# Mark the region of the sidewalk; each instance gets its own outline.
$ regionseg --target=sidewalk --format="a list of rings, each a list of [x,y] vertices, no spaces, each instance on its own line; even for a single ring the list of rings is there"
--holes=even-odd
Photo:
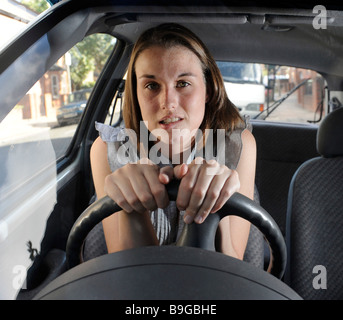
[[[319,115],[317,115],[312,111],[303,108],[297,101],[297,97],[296,93],[291,95],[283,102],[267,117],[267,121],[293,122],[304,123],[308,123],[308,120],[314,121],[312,120],[318,119]],[[270,103],[270,107],[271,105],[274,103]]]
[[[52,118],[42,117],[39,119],[22,119],[22,114],[21,110],[13,110],[0,124],[0,145],[7,145],[15,142],[22,141],[20,142],[39,140],[44,139],[44,138],[50,130],[52,128],[58,124],[56,118]]]

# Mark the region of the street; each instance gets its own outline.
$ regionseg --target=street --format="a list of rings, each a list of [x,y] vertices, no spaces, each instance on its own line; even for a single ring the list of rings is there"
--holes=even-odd
[[[32,119],[22,119],[22,115],[21,110],[14,110],[0,123],[0,160],[4,157],[4,152],[8,152],[8,147],[14,146],[20,144],[40,141],[45,140],[50,140],[54,148],[56,155],[56,160],[66,151],[78,125],[76,124],[59,127],[55,118],[50,118],[42,117],[38,120]]]
[[[266,119],[266,121],[280,122],[293,123],[308,123],[308,121],[312,121],[319,118],[319,114],[314,114],[314,112],[306,109],[301,106],[297,101],[297,97],[295,93],[291,95],[272,112]]]
[[[8,148],[13,148],[14,145],[37,142],[44,140],[51,140],[52,145],[55,151],[56,159],[63,155],[68,147],[77,127],[77,124],[73,124],[68,126],[60,127],[44,127],[38,128],[32,127],[21,131],[18,135],[14,135],[11,139],[7,138],[6,140],[0,139],[0,160],[3,156],[3,152],[7,153]]]
[[[61,127],[55,126],[49,127],[45,126],[41,123],[30,123],[23,121],[21,130],[13,124],[12,128],[8,127],[5,132],[3,122],[0,126],[1,131],[0,142],[0,161],[5,169],[0,171],[0,198],[3,199],[12,192],[10,191],[19,187],[27,182],[47,168],[55,167],[56,160],[64,154],[68,147],[76,129],[77,124]]]

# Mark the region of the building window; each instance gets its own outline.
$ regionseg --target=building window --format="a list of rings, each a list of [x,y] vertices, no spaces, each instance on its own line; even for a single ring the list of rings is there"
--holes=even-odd
[[[59,97],[59,84],[58,77],[56,75],[52,75],[51,77],[52,93],[52,98],[54,99],[58,99]]]

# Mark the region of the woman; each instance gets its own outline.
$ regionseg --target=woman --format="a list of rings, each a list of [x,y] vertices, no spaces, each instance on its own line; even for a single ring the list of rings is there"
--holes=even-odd
[[[228,99],[220,72],[214,60],[200,39],[189,30],[181,26],[173,24],[166,24],[148,30],[141,35],[134,46],[128,69],[123,110],[125,126],[136,138],[131,140],[131,146],[138,149],[126,148],[126,156],[131,153],[131,162],[124,164],[119,159],[123,154],[120,149],[126,142],[122,141],[118,129],[99,124],[100,137],[96,139],[91,149],[92,171],[97,197],[100,198],[107,194],[120,205],[123,210],[105,219],[103,225],[108,251],[112,252],[139,246],[174,243],[185,223],[202,223],[208,215],[220,209],[234,192],[238,191],[252,199],[254,194],[254,184],[256,153],[256,146],[254,138],[250,131],[245,129],[245,125],[236,109]],[[220,223],[216,240],[217,250],[242,260],[250,229],[250,223],[236,216],[225,217]],[[225,160],[223,164],[214,157],[204,159],[194,155],[206,145],[214,147],[219,152],[223,149],[211,140],[206,132],[212,132],[216,137],[223,128],[225,132]],[[169,202],[165,186],[173,179],[181,179],[176,203]],[[150,134],[148,143],[143,139],[144,125]],[[159,163],[150,157],[153,154],[158,155]],[[199,140],[193,132],[202,133]],[[187,132],[180,136],[174,132]],[[139,158],[134,157],[138,154],[131,150],[138,150]]]

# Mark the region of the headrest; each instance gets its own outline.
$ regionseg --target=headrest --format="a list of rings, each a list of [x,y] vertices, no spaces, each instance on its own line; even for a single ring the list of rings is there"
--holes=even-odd
[[[335,110],[327,115],[322,122],[318,130],[317,137],[317,150],[322,156],[327,158],[332,157],[339,156],[343,156],[343,107]]]

